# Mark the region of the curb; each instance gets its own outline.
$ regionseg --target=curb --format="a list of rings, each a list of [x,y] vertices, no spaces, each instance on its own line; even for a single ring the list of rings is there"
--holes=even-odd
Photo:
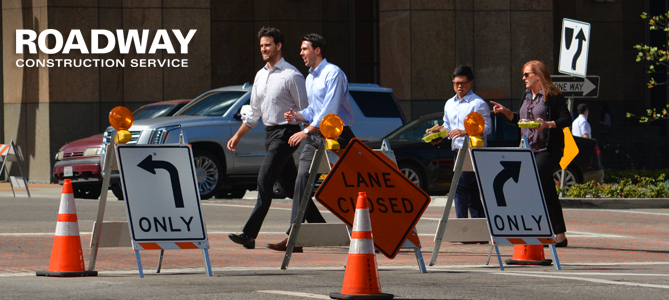
[[[560,202],[563,208],[575,208],[598,209],[648,209],[669,208],[669,198],[561,198]]]
[[[648,209],[669,208],[669,198],[560,198],[560,202],[563,208],[596,209]],[[439,207],[444,207],[447,201],[447,197],[439,196],[432,196],[430,206]]]

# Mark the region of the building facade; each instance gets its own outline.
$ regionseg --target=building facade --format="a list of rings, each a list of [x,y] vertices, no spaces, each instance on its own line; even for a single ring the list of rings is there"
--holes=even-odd
[[[667,102],[666,89],[650,91],[646,88],[646,64],[635,62],[636,51],[631,46],[651,42],[654,38],[639,15],[644,11],[666,13],[667,1],[602,0],[321,0],[224,0],[2,0],[2,71],[3,104],[0,108],[0,142],[13,140],[24,149],[30,182],[50,182],[54,156],[62,144],[101,132],[108,126],[107,114],[114,106],[123,105],[132,109],[150,102],[182,98],[193,98],[211,88],[252,82],[256,72],[262,65],[256,34],[263,25],[280,28],[285,36],[283,51],[285,59],[307,75],[307,70],[299,57],[301,38],[305,33],[321,33],[328,40],[327,59],[344,69],[350,82],[375,83],[392,88],[408,119],[443,109],[444,102],[455,94],[450,83],[453,68],[461,64],[471,65],[475,73],[474,91],[484,99],[497,101],[515,109],[520,105],[519,98],[524,88],[520,69],[528,60],[541,60],[549,66],[552,74],[557,74],[562,18],[568,18],[592,23],[588,73],[601,77],[599,99],[586,99],[592,108],[599,101],[606,101],[611,108],[615,124],[629,124],[623,113]],[[72,29],[79,29],[88,45],[92,29],[118,30],[149,29],[151,42],[158,29],[197,29],[186,54],[171,54],[159,49],[155,54],[121,53],[117,47],[110,53],[93,55],[74,50],[68,54],[17,54],[15,37],[17,29],[31,29],[38,33],[46,29],[56,29],[66,37]],[[188,59],[188,68],[160,67],[18,67],[15,62],[20,59],[92,59]],[[51,37],[47,44],[53,46],[55,42]]]

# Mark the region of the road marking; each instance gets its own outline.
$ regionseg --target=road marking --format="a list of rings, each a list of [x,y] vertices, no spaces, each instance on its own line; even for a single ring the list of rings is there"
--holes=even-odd
[[[308,293],[296,292],[287,291],[273,290],[258,290],[254,292],[256,292],[274,294],[291,296],[308,298],[319,299],[332,299],[328,296]]]
[[[569,236],[569,238],[614,238],[627,239],[634,238],[636,237],[625,236],[621,235],[607,234],[591,232],[571,231],[571,230],[567,232]],[[435,236],[436,233],[420,233],[419,236],[423,236],[430,237]]]
[[[505,275],[517,276],[536,277],[544,278],[565,279],[583,281],[596,283],[617,285],[632,286],[645,287],[654,288],[669,289],[669,285],[648,284],[631,282],[624,282],[608,280],[600,279],[588,278],[574,277],[564,276],[531,274],[527,274],[526,272],[521,273],[517,273],[505,271],[506,272],[497,272],[494,274]]]
[[[255,204],[251,205],[235,204],[230,204],[210,203],[202,203],[203,206],[220,206],[229,207],[248,208],[254,208],[255,206]],[[292,208],[272,207],[270,207],[270,209],[277,210],[283,210],[290,211],[293,209]]]
[[[664,216],[669,216],[669,213],[648,212],[641,211],[625,210],[599,210],[597,211],[608,212],[626,213],[637,214],[657,215]]]

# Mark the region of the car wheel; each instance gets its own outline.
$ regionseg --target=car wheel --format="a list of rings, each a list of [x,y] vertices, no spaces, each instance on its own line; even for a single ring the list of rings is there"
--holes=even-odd
[[[406,163],[400,163],[398,167],[401,173],[405,176],[417,186],[425,191],[427,183],[423,174],[415,165]]]
[[[112,185],[110,188],[112,191],[115,197],[117,197],[118,200],[124,200],[124,197],[122,188],[120,184],[118,185]]]
[[[98,199],[101,193],[101,184],[73,184],[73,193],[75,198],[90,199]]]
[[[217,191],[220,181],[219,181],[222,176],[220,176],[221,168],[218,158],[206,150],[196,149],[198,150],[194,150],[194,162],[196,170],[196,177],[201,199],[208,199],[214,196]]]
[[[246,191],[245,189],[232,189],[228,190],[219,190],[216,194],[216,198],[219,199],[230,199],[241,198],[245,195]]]
[[[565,170],[565,181],[564,186],[568,188],[570,188],[573,184],[578,183],[583,183],[582,179],[579,173],[575,171],[575,168],[568,166]],[[559,169],[554,172],[553,177],[554,181],[558,184],[560,183],[561,179],[561,169]]]

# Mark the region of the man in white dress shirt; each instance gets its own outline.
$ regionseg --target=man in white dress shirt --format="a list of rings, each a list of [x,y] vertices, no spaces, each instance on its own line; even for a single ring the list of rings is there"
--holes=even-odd
[[[587,138],[591,138],[591,127],[587,119],[589,112],[587,105],[584,103],[582,103],[577,106],[577,111],[580,115],[572,122],[572,135]]]
[[[237,132],[228,142],[227,146],[230,151],[236,151],[236,147],[242,137],[258,124],[258,120],[262,117],[266,133],[265,141],[266,155],[259,170],[257,203],[246,224],[240,234],[229,234],[229,238],[234,242],[242,245],[248,249],[255,249],[255,241],[272,202],[273,185],[280,173],[290,180],[284,180],[287,190],[292,190],[297,171],[293,157],[297,145],[290,145],[288,140],[294,133],[302,131],[298,121],[287,122],[284,116],[284,112],[292,109],[299,110],[308,106],[304,77],[295,67],[284,60],[282,54],[283,35],[277,28],[263,27],[258,34],[260,41],[260,48],[263,59],[267,64],[257,72],[254,82],[250,102],[252,111],[241,118],[243,122]]]
[[[486,136],[491,133],[490,107],[482,98],[475,94],[472,90],[474,76],[471,68],[464,65],[460,65],[453,71],[453,87],[456,95],[446,102],[444,109],[443,126],[437,129],[441,131],[448,129],[449,131],[448,137],[451,138],[451,149],[456,152],[463,147],[464,137],[467,134],[464,128],[464,121],[468,114],[472,112],[478,112],[483,116],[485,123],[482,139],[487,143]],[[457,218],[468,218],[468,211],[472,218],[485,218],[485,213],[482,204],[475,176],[473,172],[462,172],[459,180],[454,199],[456,214]]]

